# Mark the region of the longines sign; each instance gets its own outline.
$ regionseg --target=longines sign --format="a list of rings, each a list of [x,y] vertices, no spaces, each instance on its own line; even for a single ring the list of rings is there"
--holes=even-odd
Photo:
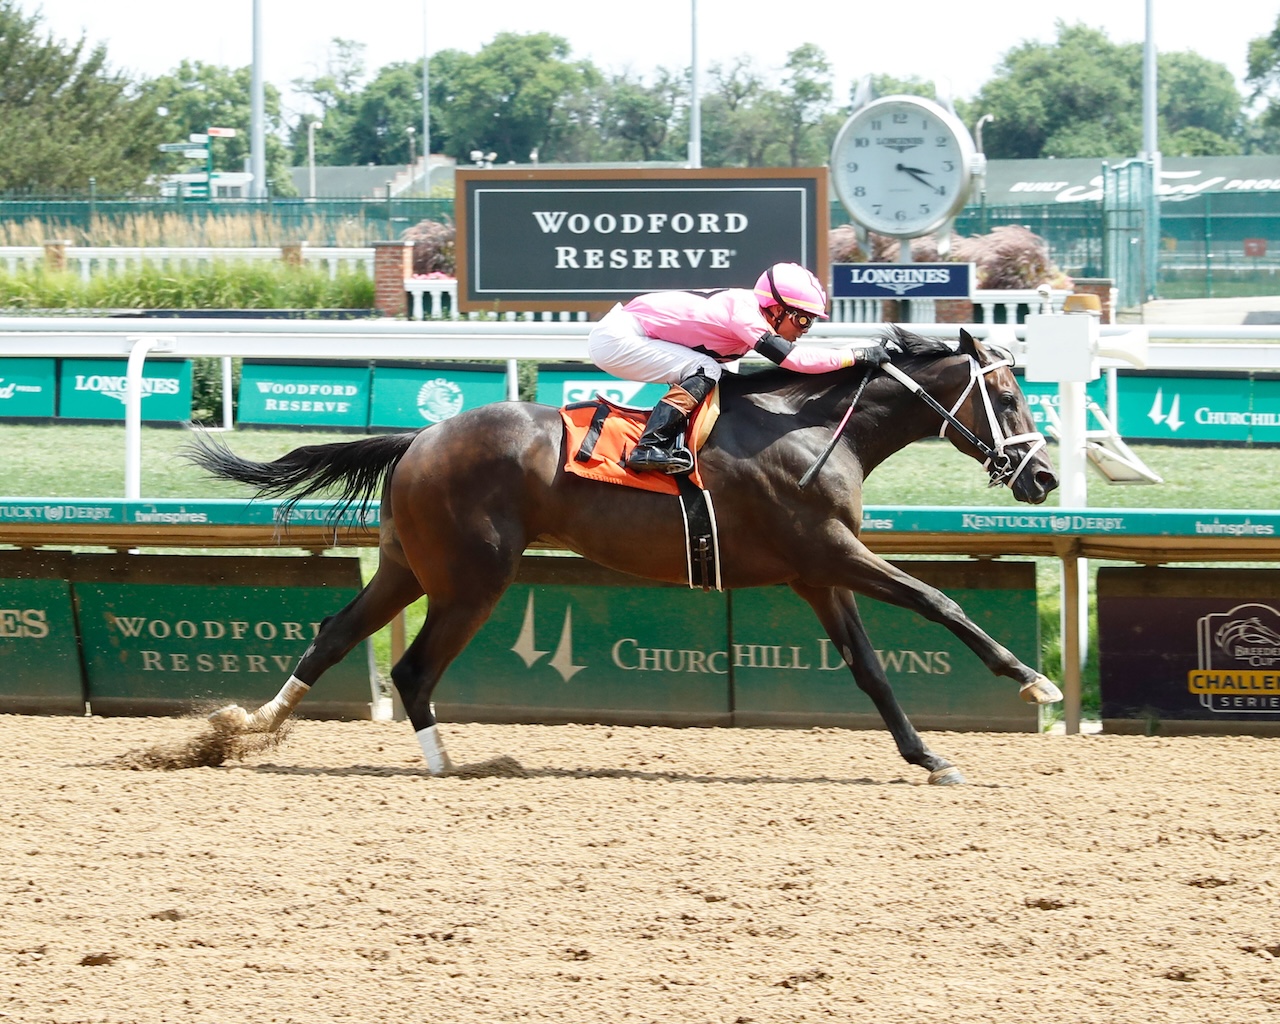
[[[827,170],[810,168],[683,170],[499,170],[460,170],[456,176],[459,301],[460,310],[605,310],[640,293],[653,290],[750,287],[763,267],[778,261],[801,262],[825,280],[827,269]]]

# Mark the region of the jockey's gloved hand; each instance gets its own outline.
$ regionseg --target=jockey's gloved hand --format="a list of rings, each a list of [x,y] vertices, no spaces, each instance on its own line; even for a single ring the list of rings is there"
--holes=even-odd
[[[881,364],[890,360],[890,353],[884,345],[879,343],[860,346],[850,346],[846,351],[849,358],[854,364]]]

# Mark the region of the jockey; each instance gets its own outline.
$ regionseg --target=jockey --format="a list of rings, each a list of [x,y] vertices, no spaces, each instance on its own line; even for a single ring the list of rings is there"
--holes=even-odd
[[[650,415],[644,433],[626,460],[627,469],[677,474],[691,471],[694,457],[678,438],[692,414],[718,382],[724,367],[752,350],[784,368],[803,373],[822,373],[864,362],[882,363],[888,356],[882,344],[835,348],[800,347],[795,344],[816,319],[826,319],[826,293],[814,274],[796,263],[776,263],[760,275],[753,290],[732,288],[709,291],[665,291],[645,294],[612,309],[591,329],[588,342],[591,358],[602,369],[620,378],[671,385]]]

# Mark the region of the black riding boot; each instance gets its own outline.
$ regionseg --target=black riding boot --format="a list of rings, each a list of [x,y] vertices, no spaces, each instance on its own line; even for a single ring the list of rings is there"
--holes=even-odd
[[[650,415],[644,432],[626,460],[626,468],[639,472],[652,471],[674,474],[686,473],[692,470],[695,461],[688,447],[678,441],[692,413],[714,387],[714,381],[701,374],[697,374],[676,385],[672,385],[667,394],[654,408]]]

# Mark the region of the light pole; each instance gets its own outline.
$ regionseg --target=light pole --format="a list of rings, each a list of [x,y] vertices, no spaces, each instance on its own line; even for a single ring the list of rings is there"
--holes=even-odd
[[[308,155],[309,177],[309,196],[313,201],[316,197],[315,156],[315,146],[314,139],[316,130],[323,127],[322,122],[313,120],[308,124]]]
[[[409,149],[409,162],[408,166],[411,177],[410,188],[412,187],[412,175],[415,156],[414,141],[416,129],[411,125],[406,127],[406,134],[408,135]]]
[[[690,132],[688,148],[688,157],[690,166],[696,169],[702,167],[701,146],[701,128],[697,33],[697,0],[691,0],[691,81]]]
[[[422,133],[423,137],[424,173],[424,193],[429,196],[431,192],[430,169],[430,121],[429,98],[429,75],[428,71],[429,53],[429,40],[427,16],[427,1],[423,0],[423,63],[422,86],[423,120]]]

